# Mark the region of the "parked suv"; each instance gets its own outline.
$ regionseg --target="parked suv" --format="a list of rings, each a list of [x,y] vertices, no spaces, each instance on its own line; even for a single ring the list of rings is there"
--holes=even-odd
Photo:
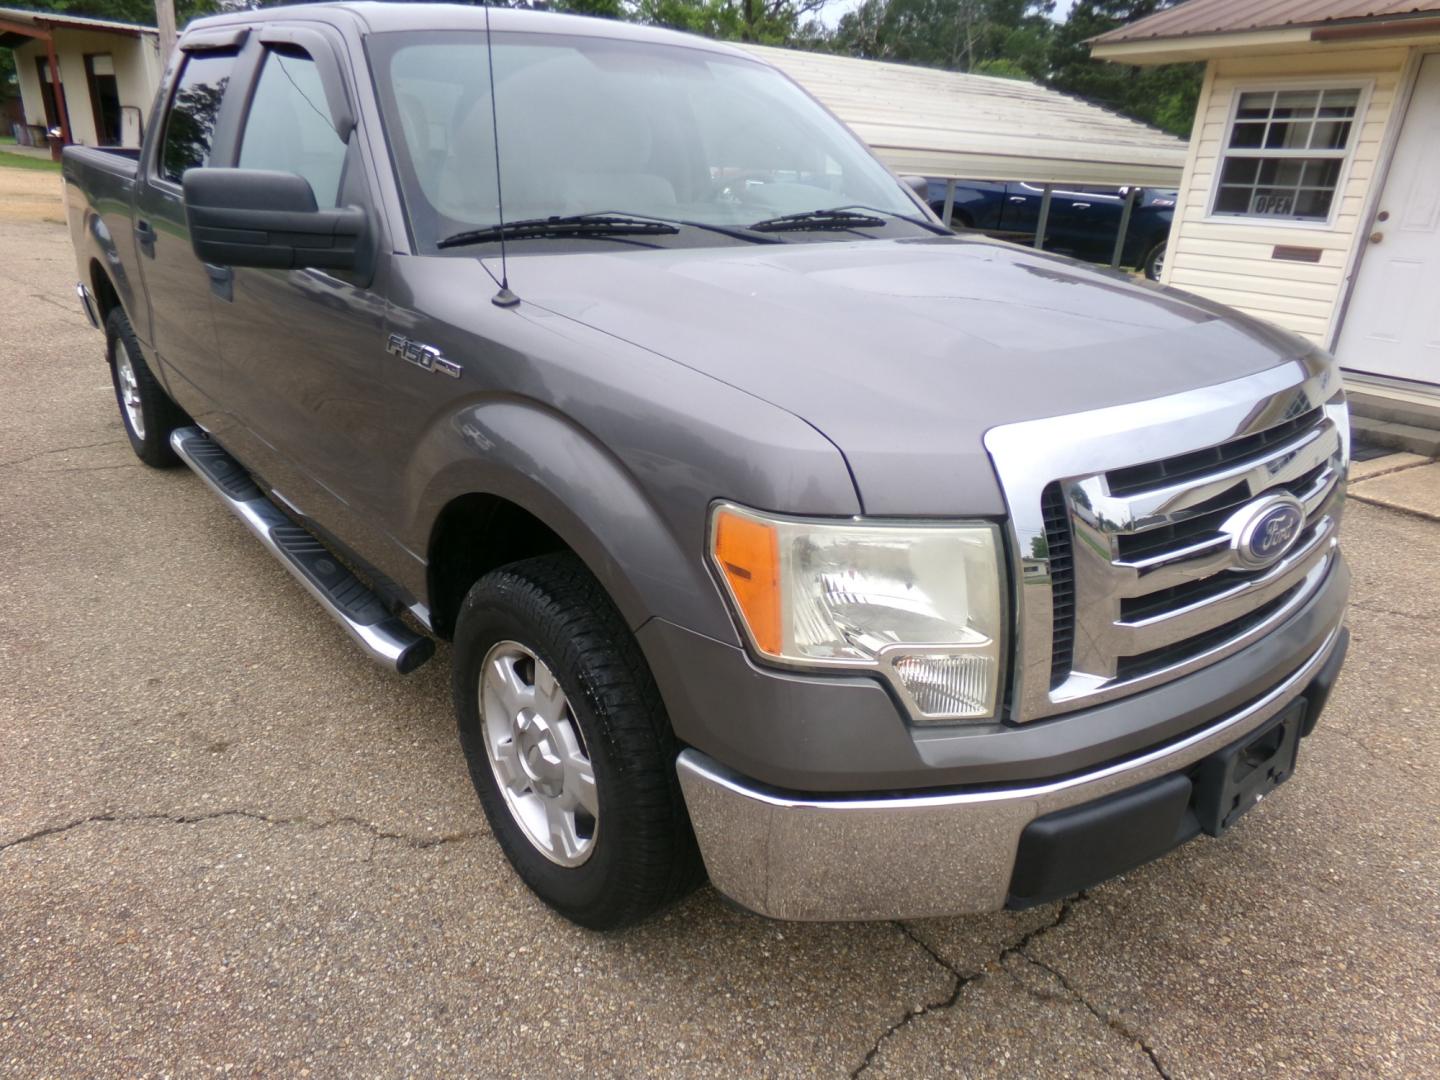
[[[455,713],[474,784],[499,843],[528,886],[567,917],[596,928],[634,922],[708,877],[738,903],[782,919],[861,919],[983,911],[1045,902],[1127,869],[1203,832],[1218,836],[1291,773],[1343,659],[1348,575],[1336,543],[1349,443],[1345,404],[1331,358],[1297,337],[1200,300],[946,228],[837,121],[778,70],[725,45],[654,29],[517,10],[361,3],[238,11],[191,23],[170,65],[137,157],[72,146],[63,165],[82,305],[100,328],[129,440],[147,465],[189,465],[370,656],[403,675],[448,639]]]

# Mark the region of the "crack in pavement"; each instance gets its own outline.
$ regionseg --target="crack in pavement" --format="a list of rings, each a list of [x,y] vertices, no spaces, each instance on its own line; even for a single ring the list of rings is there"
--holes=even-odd
[[[27,456],[0,462],[0,469],[7,468],[23,464],[51,455],[113,445],[121,445],[125,440],[113,439],[100,442],[55,448],[36,452]]]
[[[894,1035],[915,1020],[931,1012],[949,1009],[956,1004],[964,987],[977,976],[963,974],[953,966],[902,922],[895,920],[894,925],[907,937],[924,951],[932,961],[948,972],[954,981],[947,996],[937,1001],[925,1003],[910,1009],[898,1020],[881,1033],[869,1049],[860,1063],[850,1074],[851,1080],[855,1080],[870,1068],[884,1043]]]
[[[1050,974],[1064,990],[1110,1030],[1119,1035],[1143,1052],[1158,1075],[1164,1080],[1171,1080],[1170,1075],[1162,1064],[1156,1051],[1146,1041],[1116,1018],[1106,1014],[1088,1000],[1064,974],[1054,967],[1022,950],[1016,950],[1014,955]],[[1015,979],[1016,983],[1037,999],[1046,1000],[1039,992]]]
[[[142,813],[130,814],[96,814],[40,829],[0,844],[0,852],[52,836],[64,834],[89,824],[104,823],[141,823],[146,822],[189,825],[225,818],[241,818],[278,826],[295,826],[317,831],[340,826],[350,826],[369,832],[373,839],[366,862],[372,856],[379,840],[395,840],[417,850],[425,850],[447,844],[461,842],[481,835],[476,831],[447,834],[436,837],[418,837],[403,833],[388,831],[374,824],[352,816],[341,816],[315,821],[302,817],[278,817],[247,809],[230,809],[193,814]]]
[[[896,921],[892,924],[926,953],[933,962],[945,970],[954,981],[948,995],[940,1000],[923,1004],[911,1009],[879,1035],[860,1063],[850,1074],[851,1080],[856,1080],[871,1067],[884,1043],[914,1021],[927,1014],[946,1010],[956,1005],[965,986],[984,976],[990,967],[1002,963],[1009,956],[1026,949],[1033,940],[1063,924],[1076,904],[1087,899],[1089,894],[1082,892],[1076,896],[1063,901],[1055,919],[1026,933],[1013,943],[1003,947],[994,961],[972,974],[966,974],[947,961],[941,954],[902,921]]]
[[[954,1007],[966,986],[983,977],[996,967],[1004,970],[1005,961],[1014,956],[1047,971],[1077,1001],[1109,1029],[1143,1052],[1158,1076],[1165,1080],[1172,1080],[1156,1050],[1119,1020],[1108,1016],[1090,1002],[1064,974],[1030,954],[1029,949],[1033,942],[1066,923],[1077,905],[1089,900],[1088,892],[1083,891],[1063,901],[1054,919],[1027,932],[1011,944],[1003,946],[995,960],[985,965],[977,972],[966,974],[946,960],[940,953],[903,922],[897,921],[893,924],[953,978],[953,983],[947,997],[912,1008],[880,1034],[857,1067],[850,1072],[851,1080],[856,1080],[872,1066],[882,1046],[893,1036],[921,1017]],[[1032,989],[1024,988],[1034,996],[1042,996]]]
[[[1351,599],[1349,604],[1351,608],[1360,610],[1368,613],[1386,615],[1412,621],[1423,621],[1422,616],[1416,613],[1403,611],[1371,605],[1364,602]]]

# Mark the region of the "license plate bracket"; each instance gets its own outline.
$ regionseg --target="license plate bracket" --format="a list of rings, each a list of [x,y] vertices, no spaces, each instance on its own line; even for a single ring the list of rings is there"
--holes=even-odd
[[[1222,835],[1271,791],[1290,777],[1295,767],[1307,705],[1302,697],[1259,729],[1202,761],[1195,776],[1195,809],[1202,829],[1211,836]]]

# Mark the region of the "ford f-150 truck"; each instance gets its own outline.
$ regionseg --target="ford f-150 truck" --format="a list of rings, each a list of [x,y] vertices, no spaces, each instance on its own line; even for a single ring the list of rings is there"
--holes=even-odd
[[[632,923],[708,878],[739,904],[780,919],[856,919],[978,912],[1043,903],[1123,872],[1202,833],[1218,836],[1291,774],[1343,660],[1348,574],[1336,545],[1350,434],[1335,365],[1308,342],[1213,304],[1036,251],[950,231],[837,120],[774,68],[724,45],[650,28],[523,11],[360,3],[235,12],[191,23],[171,60],[138,158],[70,147],[63,164],[82,306],[104,333],[119,409],[135,452],[150,466],[187,463],[372,657],[405,674],[447,640],[460,741],[491,828],[519,875],[546,903],[592,928]]]

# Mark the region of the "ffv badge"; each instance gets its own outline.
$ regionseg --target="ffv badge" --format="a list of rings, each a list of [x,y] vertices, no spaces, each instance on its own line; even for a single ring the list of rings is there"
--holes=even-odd
[[[460,365],[445,358],[440,350],[432,346],[411,340],[399,334],[391,333],[387,342],[387,352],[404,360],[424,370],[459,379],[463,369]]]

